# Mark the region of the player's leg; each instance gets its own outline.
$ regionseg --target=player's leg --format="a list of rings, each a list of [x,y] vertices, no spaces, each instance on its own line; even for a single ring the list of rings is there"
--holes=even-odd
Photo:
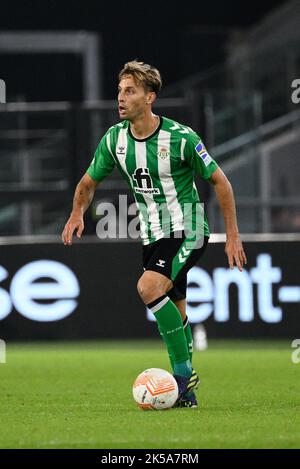
[[[183,326],[187,343],[190,359],[192,363],[193,347],[193,339],[191,327],[186,312],[186,299],[181,299],[179,300],[173,300],[179,311],[181,315],[183,322]]]
[[[190,360],[192,365],[193,349],[193,339],[191,327],[186,314],[186,299],[182,299],[178,300],[172,298],[173,301],[180,313],[183,321],[183,326],[187,345],[189,353]],[[169,355],[171,366],[174,373],[174,357],[170,354]],[[197,379],[196,375],[195,374],[195,379]],[[168,295],[169,297],[169,292]]]
[[[208,237],[205,237],[202,243],[199,243],[195,249],[188,248],[184,246],[182,248],[182,252],[185,256],[188,249],[191,251],[189,256],[183,267],[179,269],[176,265],[176,261],[172,263],[176,273],[174,276],[174,270],[173,268],[171,277],[173,281],[173,289],[168,293],[173,299],[179,310],[183,320],[184,330],[189,351],[191,364],[192,363],[193,343],[192,331],[186,313],[186,299],[187,277],[187,273],[197,262],[201,257],[206,249],[208,241]],[[190,390],[181,396],[176,405],[178,407],[190,407],[194,408],[198,405],[194,390],[197,389],[200,382],[198,375],[194,369],[193,370],[188,385]],[[179,261],[183,260],[183,255],[179,256]]]
[[[177,307],[180,312],[183,321],[183,325],[187,344],[191,363],[192,365],[193,347],[193,339],[191,327],[186,313],[186,299],[173,300]],[[189,391],[177,404],[178,407],[190,407],[194,408],[198,406],[197,398],[194,391]],[[198,386],[200,381],[197,373],[192,369],[191,382],[194,382],[195,390]]]
[[[183,299],[173,299],[173,300],[179,311],[181,315],[183,324],[187,317],[186,314],[186,300],[185,298]]]
[[[181,276],[181,278],[175,282],[173,287],[168,293],[172,298],[178,309],[180,313],[182,318],[185,335],[190,357],[191,363],[192,365],[193,343],[193,338],[191,329],[186,312],[186,296],[187,278],[187,274]],[[196,396],[194,391],[190,391],[176,403],[176,407],[187,407],[196,408],[198,405]],[[193,383],[195,390],[198,386],[200,381],[197,373],[192,368],[192,375],[190,379],[191,383]],[[170,357],[171,364],[173,361],[173,357]]]
[[[190,256],[192,249],[185,237],[183,232],[181,236],[177,234],[173,233],[170,238],[164,238],[149,246],[144,246],[143,252],[145,272],[138,282],[138,290],[143,300],[153,312],[156,318],[159,330],[167,347],[170,358],[174,368],[174,375],[178,383],[180,396],[184,395],[191,389],[195,388],[195,379],[191,380],[192,376],[192,369],[190,357],[180,312],[172,300],[166,293],[171,289],[173,278],[177,277]],[[154,273],[161,273],[162,277]]]
[[[175,304],[166,294],[172,285],[172,281],[167,277],[155,271],[146,270],[139,280],[138,285],[138,291],[142,299],[155,316],[159,330],[167,347],[170,356],[174,357],[174,374],[188,378],[192,375],[192,369],[181,316],[179,311]]]
[[[192,333],[189,321],[186,312],[186,301],[187,279],[187,273],[183,272],[182,274],[175,279],[173,283],[173,287],[168,294],[172,299],[177,307],[181,315],[183,323],[184,330],[189,351],[190,359],[192,362],[193,344],[193,340]]]
[[[184,315],[182,314],[184,307],[185,300],[177,300],[179,301],[174,300],[171,298],[178,309],[182,319]],[[172,352],[168,350],[169,358],[172,370],[174,373],[174,356],[170,353]],[[187,341],[188,351],[189,349],[190,360],[191,358],[191,353],[188,341]],[[186,333],[186,327],[185,329],[186,323],[183,319],[183,326],[184,330]],[[162,337],[163,339],[163,334],[159,327],[158,325],[158,327],[160,334]],[[185,334],[186,340],[187,340],[187,337],[185,332]]]

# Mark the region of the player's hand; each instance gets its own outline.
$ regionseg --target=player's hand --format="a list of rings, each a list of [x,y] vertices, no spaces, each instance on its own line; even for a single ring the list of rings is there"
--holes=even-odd
[[[72,214],[71,215],[69,219],[66,224],[62,233],[62,240],[65,246],[66,245],[71,245],[72,243],[73,235],[76,230],[77,232],[77,237],[80,239],[84,228],[84,224],[82,215],[78,215]]]
[[[233,235],[235,236],[228,236],[226,241],[225,252],[227,255],[230,268],[232,269],[234,268],[234,264],[238,266],[239,271],[243,271],[243,265],[247,264],[247,260],[243,247],[242,243],[238,235]]]

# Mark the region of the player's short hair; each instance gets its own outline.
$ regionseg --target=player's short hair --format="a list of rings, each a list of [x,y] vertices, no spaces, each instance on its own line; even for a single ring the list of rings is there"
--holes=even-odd
[[[119,82],[126,75],[131,75],[134,79],[138,85],[142,85],[146,91],[154,91],[157,95],[162,86],[162,79],[159,71],[154,67],[148,64],[135,60],[126,63],[123,68],[119,74]]]

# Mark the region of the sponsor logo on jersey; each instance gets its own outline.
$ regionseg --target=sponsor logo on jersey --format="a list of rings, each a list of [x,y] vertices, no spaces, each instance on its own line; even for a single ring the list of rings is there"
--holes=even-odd
[[[157,154],[160,159],[164,160],[170,156],[170,153],[167,148],[163,148],[163,147],[158,150]]]
[[[166,261],[161,259],[159,259],[159,261],[155,264],[158,266],[164,268],[162,267],[166,267],[165,266]]]
[[[160,189],[158,188],[152,188],[148,189],[146,188],[142,188],[134,187],[135,192],[141,194],[148,194],[159,195],[160,193]]]
[[[197,153],[201,158],[206,166],[208,166],[212,160],[212,159],[208,153],[203,143],[200,141],[195,148],[195,149]]]
[[[154,188],[153,185],[152,179],[150,175],[149,168],[140,167],[135,169],[135,171],[133,175],[133,178],[137,185],[138,186],[133,188],[136,193],[143,194],[148,194],[159,195],[160,193],[160,189],[158,188]]]

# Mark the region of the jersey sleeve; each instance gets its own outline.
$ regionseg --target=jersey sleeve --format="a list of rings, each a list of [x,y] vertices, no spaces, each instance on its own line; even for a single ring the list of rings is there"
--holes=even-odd
[[[204,180],[209,179],[216,170],[218,166],[214,159],[210,156],[199,136],[194,132],[188,136],[184,150],[184,159],[189,166],[194,170],[196,174],[200,175]]]
[[[100,141],[100,142],[96,150],[92,161],[88,169],[87,168],[87,173],[96,181],[100,182],[111,173],[115,165],[115,162],[112,155],[109,150],[108,145],[107,138],[108,140],[109,133],[107,132]]]

